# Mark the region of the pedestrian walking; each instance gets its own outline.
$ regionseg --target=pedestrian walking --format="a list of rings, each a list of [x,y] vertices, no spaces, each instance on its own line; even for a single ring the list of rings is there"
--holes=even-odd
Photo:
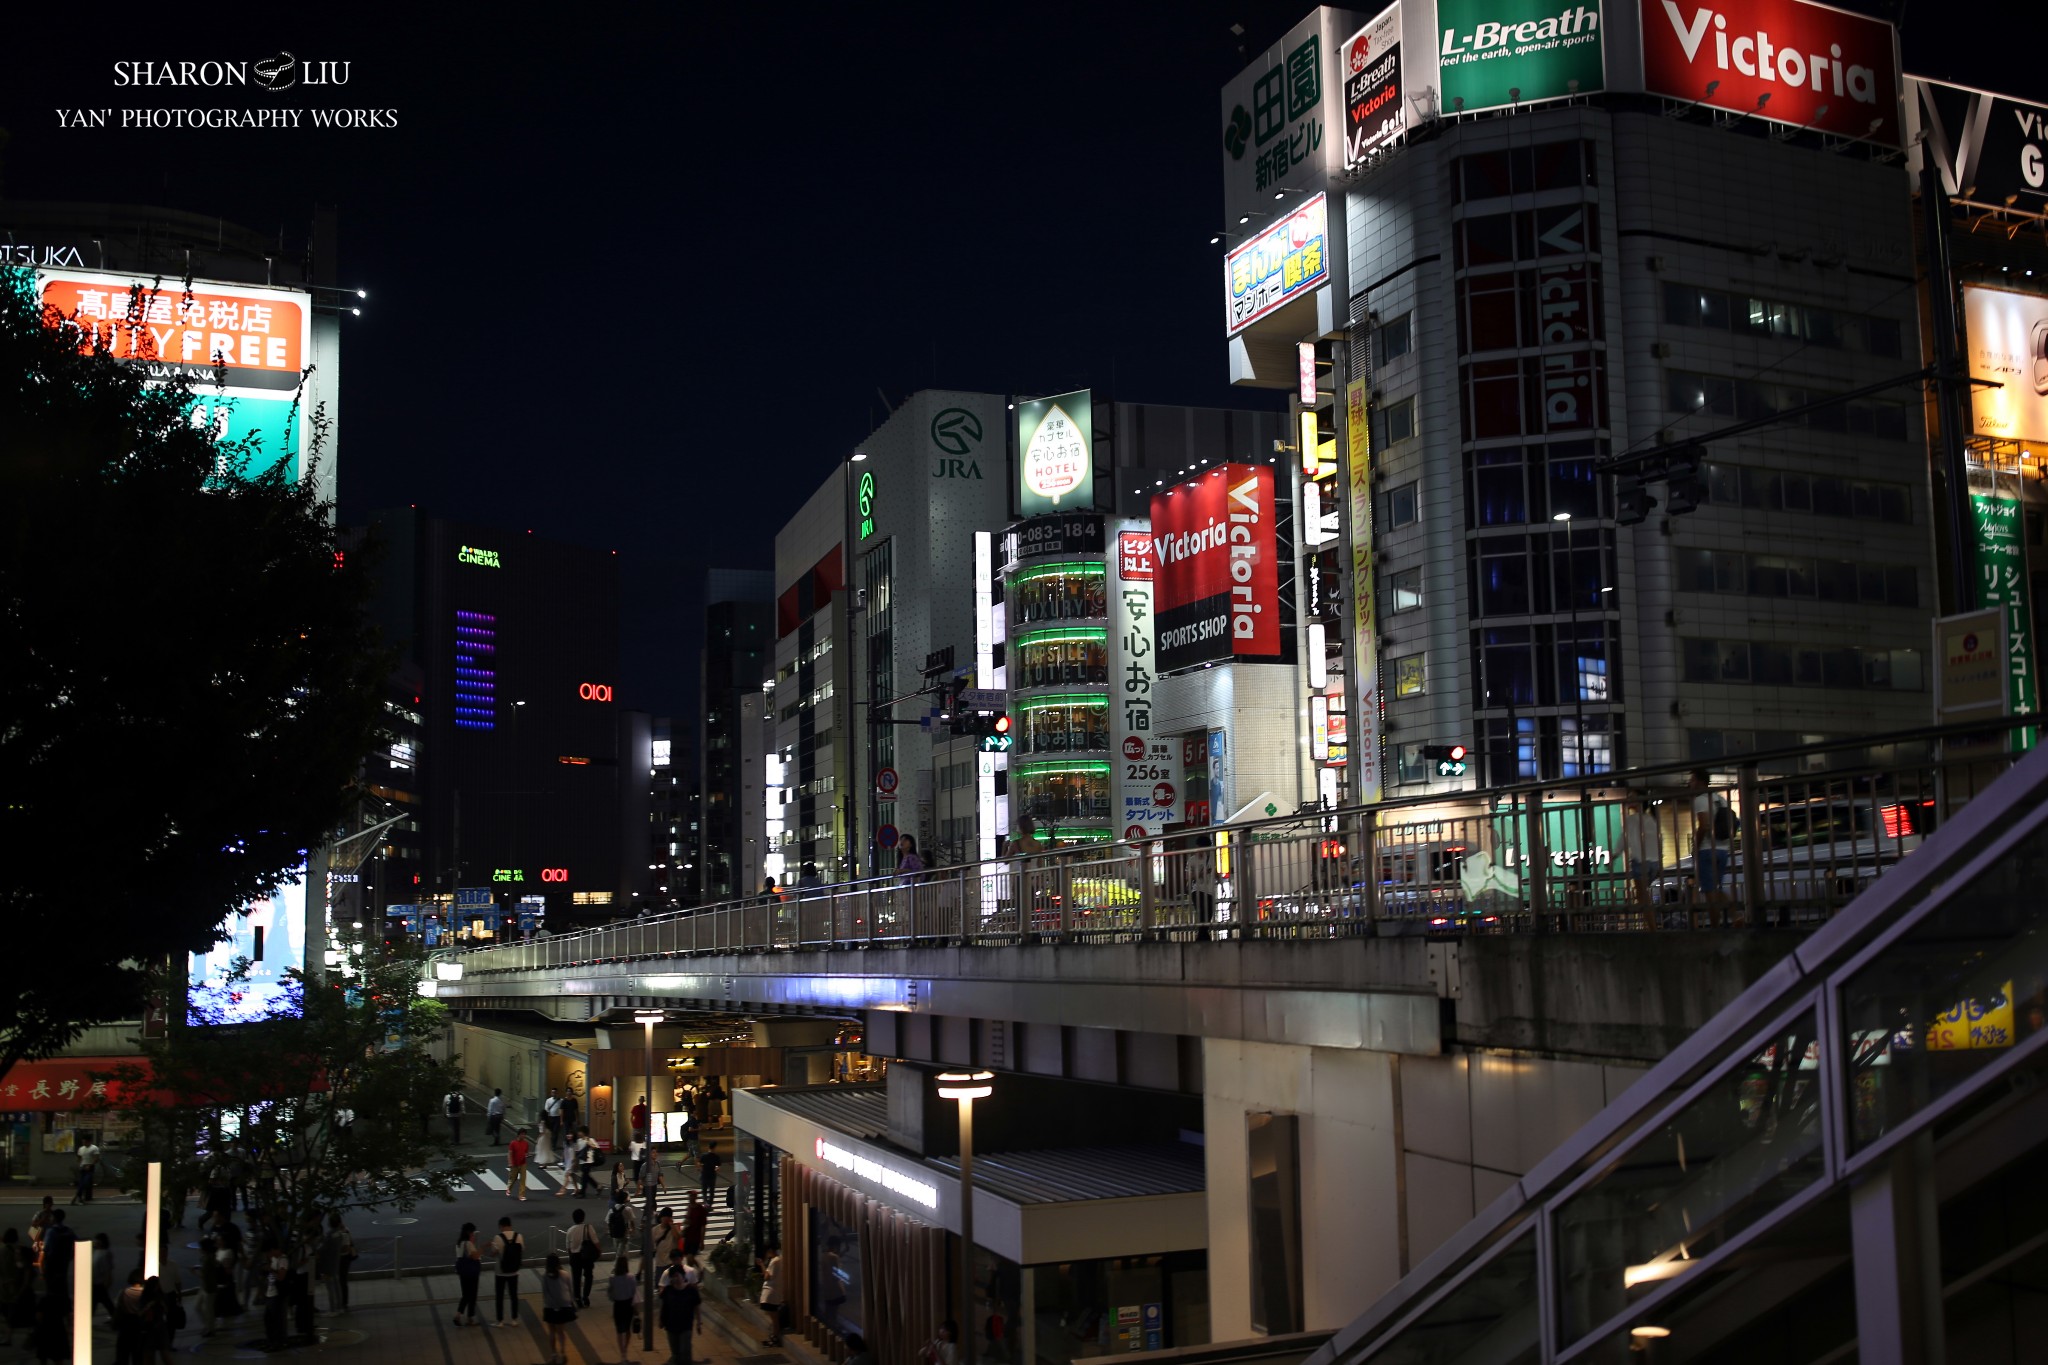
[[[112,1283],[113,1275],[113,1259],[109,1235],[102,1232],[93,1235],[91,1242],[91,1271],[93,1306],[105,1309],[111,1322],[118,1319]]]
[[[462,1141],[462,1121],[464,1110],[464,1100],[459,1090],[451,1090],[444,1098],[444,1108],[450,1122],[451,1142],[456,1145],[460,1145]]]
[[[699,1161],[700,1181],[703,1200],[708,1205],[714,1196],[716,1188],[720,1159],[715,1150],[706,1144]]]
[[[574,1134],[580,1128],[580,1103],[574,1092],[570,1091],[564,1095],[561,1107],[564,1134]]]
[[[454,1269],[458,1280],[459,1296],[454,1318],[455,1325],[478,1325],[477,1301],[481,1275],[483,1253],[476,1240],[477,1227],[474,1223],[466,1222],[462,1225],[454,1251]]]
[[[287,1297],[291,1268],[289,1257],[275,1236],[266,1236],[260,1251],[266,1344],[272,1349],[282,1348],[286,1343]]]
[[[629,1195],[622,1189],[614,1193],[607,1217],[606,1230],[620,1250],[621,1254],[625,1253],[637,1225]]]
[[[45,1195],[41,1201],[41,1207],[32,1217],[29,1225],[30,1251],[33,1257],[39,1258],[45,1233],[54,1220],[56,1213],[53,1196]]]
[[[628,1258],[622,1250],[616,1261],[608,1281],[608,1295],[620,1358],[620,1365],[626,1365],[630,1357],[630,1338],[638,1329],[636,1306],[639,1295],[639,1280],[631,1271]]]
[[[1662,870],[1662,850],[1661,831],[1645,797],[1632,793],[1626,800],[1621,826],[1622,844],[1630,882],[1630,897],[1634,904],[1647,905],[1655,900],[1655,883]]]
[[[579,1198],[588,1197],[602,1155],[597,1142],[586,1127],[580,1131],[579,1169]]]
[[[523,1264],[524,1246],[523,1238],[513,1229],[511,1217],[506,1216],[499,1219],[499,1230],[490,1247],[490,1253],[495,1265],[494,1301],[497,1327],[507,1326],[506,1309],[508,1298],[510,1303],[510,1325],[516,1326],[519,1318],[519,1297],[518,1278]]]
[[[557,1090],[551,1087],[542,1107],[542,1120],[547,1149],[550,1153],[558,1155],[562,1136],[562,1101]]]
[[[10,1227],[0,1233],[0,1346],[11,1346],[14,1327],[30,1327],[34,1319],[34,1264],[27,1247],[22,1244],[18,1231]]]
[[[597,1229],[587,1221],[585,1209],[574,1210],[566,1241],[577,1307],[590,1307],[595,1267],[603,1252]]]
[[[780,1346],[785,1329],[787,1313],[783,1283],[783,1264],[779,1244],[770,1242],[765,1249],[762,1258],[763,1280],[759,1303],[769,1316],[771,1335],[763,1340],[763,1346]]]
[[[142,1299],[144,1278],[139,1268],[130,1273],[117,1302],[110,1297],[108,1306],[115,1336],[113,1358],[116,1365],[142,1365],[150,1359],[143,1346]]]
[[[521,1127],[508,1147],[508,1179],[505,1193],[507,1198],[516,1198],[523,1201],[527,1198],[528,1162],[531,1146],[527,1137],[527,1130]]]
[[[75,1205],[92,1202],[97,1168],[102,1152],[100,1146],[88,1136],[83,1144],[76,1149],[77,1165],[75,1177],[75,1192],[71,1203]]]
[[[315,1262],[315,1273],[326,1291],[328,1314],[337,1314],[347,1310],[347,1262],[353,1259],[353,1243],[339,1212],[334,1210],[328,1216],[326,1229],[320,1237]]]
[[[682,1224],[681,1245],[683,1253],[687,1256],[701,1255],[708,1219],[708,1207],[696,1192],[692,1192],[685,1210]]]
[[[494,1089],[492,1096],[486,1103],[486,1138],[493,1145],[499,1145],[502,1138],[502,1128],[506,1107],[502,1089]]]
[[[639,1101],[629,1110],[629,1124],[632,1142],[643,1145],[648,1139],[650,1112],[647,1095],[641,1095]]]
[[[693,1260],[678,1251],[673,1253],[658,1289],[660,1323],[668,1340],[671,1354],[669,1365],[694,1365],[692,1337],[698,1324],[701,1301],[701,1272]]]
[[[65,1209],[55,1209],[43,1236],[41,1264],[47,1296],[62,1304],[69,1303],[72,1291],[72,1265],[77,1243],[77,1232],[67,1225]],[[90,1305],[81,1310],[90,1313]]]
[[[547,1328],[551,1350],[550,1365],[567,1365],[567,1328],[577,1318],[577,1308],[572,1284],[558,1254],[549,1252],[541,1279],[544,1322]]]

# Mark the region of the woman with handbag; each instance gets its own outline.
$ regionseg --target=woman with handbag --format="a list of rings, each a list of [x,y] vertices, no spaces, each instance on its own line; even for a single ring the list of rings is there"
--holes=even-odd
[[[590,1298],[594,1281],[594,1268],[602,1253],[602,1247],[595,1227],[586,1220],[585,1210],[579,1207],[573,1213],[572,1223],[567,1233],[567,1247],[569,1252],[575,1301],[578,1307],[592,1306]]]
[[[460,1295],[454,1318],[455,1325],[478,1325],[477,1305],[483,1253],[475,1238],[476,1224],[467,1222],[462,1225],[454,1253],[454,1269],[457,1276]]]
[[[622,1253],[616,1261],[608,1283],[608,1294],[617,1340],[621,1365],[630,1359],[631,1337],[639,1331],[636,1307],[639,1291],[639,1280],[631,1271],[628,1257]]]
[[[550,1365],[567,1365],[567,1328],[577,1317],[573,1286],[558,1254],[550,1252],[547,1257],[541,1279],[543,1319],[548,1331],[551,1351]]]

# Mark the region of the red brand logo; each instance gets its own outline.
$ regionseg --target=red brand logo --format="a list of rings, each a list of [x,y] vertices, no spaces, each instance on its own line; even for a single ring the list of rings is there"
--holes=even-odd
[[[614,699],[613,685],[586,682],[579,685],[578,694],[582,700],[611,703]]]
[[[540,876],[541,881],[545,883],[566,883],[569,879],[567,868],[542,868]]]
[[[1724,110],[1896,146],[1900,141],[1894,31],[1888,23],[1801,0],[1718,0],[1710,5],[1691,0],[1645,0],[1642,9],[1645,85],[1655,93]]]

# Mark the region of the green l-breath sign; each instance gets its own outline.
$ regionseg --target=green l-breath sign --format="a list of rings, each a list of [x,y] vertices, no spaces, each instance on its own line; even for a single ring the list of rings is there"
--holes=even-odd
[[[1600,0],[1559,5],[1556,0],[1438,0],[1440,82],[1444,113],[1468,112],[1589,93],[1604,89]]]

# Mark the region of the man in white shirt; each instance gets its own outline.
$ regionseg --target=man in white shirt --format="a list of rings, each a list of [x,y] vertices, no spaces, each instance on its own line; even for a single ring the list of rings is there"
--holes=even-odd
[[[486,1105],[486,1123],[487,1137],[492,1145],[499,1145],[502,1137],[502,1124],[506,1110],[506,1106],[501,1087],[495,1090]]]
[[[76,1174],[76,1187],[72,1204],[90,1203],[93,1197],[96,1168],[101,1155],[101,1148],[89,1138],[76,1149],[78,1164]]]
[[[1654,880],[1662,872],[1661,834],[1657,821],[1645,797],[1632,795],[1627,798],[1621,826],[1622,843],[1631,885],[1631,898],[1634,904],[1645,905],[1654,901]]]

